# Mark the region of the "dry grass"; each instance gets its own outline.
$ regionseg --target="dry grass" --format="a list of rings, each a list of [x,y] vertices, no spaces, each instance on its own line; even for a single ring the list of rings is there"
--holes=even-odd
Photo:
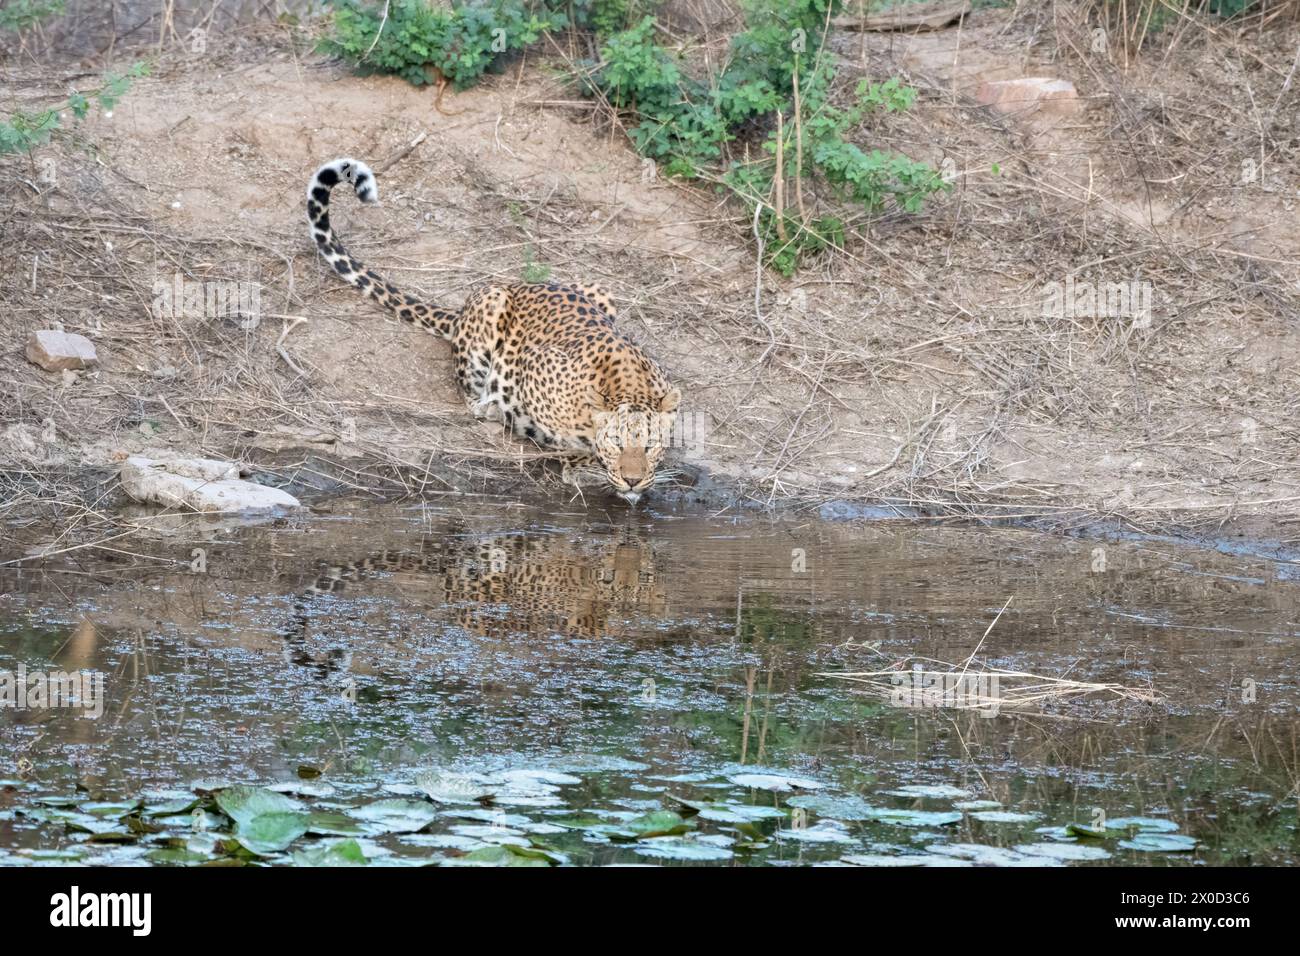
[[[1295,131],[1297,40],[1274,6],[1239,27],[1180,17],[1175,29],[1144,37],[1134,58],[1097,56],[1088,41],[1096,19],[1085,6],[1041,1],[987,14],[1014,46],[1072,76],[1089,97],[1089,112],[1061,140],[975,106],[968,88],[908,58],[897,36],[845,35],[833,41],[846,87],[857,61],[874,77],[901,72],[922,94],[915,110],[862,129],[863,143],[955,165],[955,194],[918,216],[856,214],[847,220],[851,241],[787,282],[754,267],[750,221],[699,189],[663,182],[701,212],[693,223],[749,250],[741,269],[721,268],[707,255],[637,251],[602,226],[574,238],[590,207],[579,193],[534,192],[492,179],[467,157],[458,171],[485,207],[523,209],[515,240],[501,241],[470,277],[453,256],[415,269],[444,289],[513,275],[508,264],[532,249],[560,275],[585,274],[615,287],[628,322],[681,377],[712,425],[704,451],[750,505],[817,504],[834,499],[886,502],[934,519],[1039,519],[1069,527],[1115,517],[1138,529],[1212,528],[1239,514],[1276,516],[1300,500],[1300,398],[1290,376],[1300,262],[1243,243],[1234,220],[1215,230],[1179,228],[1179,217],[1233,193],[1242,157],[1258,158],[1262,176],[1300,167]],[[318,282],[303,284],[300,234],[204,235],[172,232],[113,198],[128,172],[69,152],[64,161],[77,178],[49,196],[28,172],[13,179],[0,218],[0,267],[20,281],[0,319],[11,343],[46,315],[111,326],[115,350],[131,353],[137,376],[76,385],[101,400],[89,416],[63,415],[59,389],[18,359],[0,377],[0,418],[37,431],[50,418],[62,436],[98,436],[100,450],[161,420],[194,437],[191,453],[253,458],[282,473],[387,497],[521,482],[555,493],[554,475],[523,445],[483,440],[460,415],[373,391],[370,401],[341,400],[296,338],[322,297]],[[277,341],[273,349],[235,322],[182,325],[151,313],[149,281],[161,271],[199,280],[255,277],[280,297],[263,305]],[[1041,289],[1075,274],[1143,277],[1159,291],[1151,323],[1041,315]],[[78,500],[70,483],[80,461],[0,452],[13,466],[7,507]],[[735,7],[718,0],[693,23],[672,21],[707,66],[723,45]],[[558,91],[524,105],[588,119],[612,143],[622,136],[616,117]],[[1167,76],[1190,77],[1188,63],[1219,71],[1246,108],[1207,107],[1205,83],[1166,83]],[[1148,471],[1134,479],[1097,474],[1093,460],[1118,454],[1146,460]],[[1020,459],[1052,460],[1043,437],[1067,442],[1061,469],[1014,467]],[[392,155],[396,177],[422,154],[403,130]],[[282,49],[284,30],[259,26],[243,38]],[[548,50],[552,65],[587,53],[563,37]],[[824,480],[851,459],[860,465],[849,483]],[[834,198],[808,191],[809,214],[833,207]],[[284,438],[284,455],[265,454],[267,436]],[[1246,418],[1257,428],[1248,447],[1236,439]],[[391,248],[394,236],[366,237],[369,248]],[[520,85],[524,65],[500,83]]]

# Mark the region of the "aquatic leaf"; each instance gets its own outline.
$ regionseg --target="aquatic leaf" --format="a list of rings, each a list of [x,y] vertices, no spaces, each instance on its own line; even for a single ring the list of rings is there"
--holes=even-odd
[[[672,810],[658,810],[628,821],[618,829],[628,835],[622,838],[635,839],[645,839],[666,836],[679,835],[688,831],[694,824]]]
[[[1112,855],[1104,848],[1071,843],[1041,843],[1035,844],[1016,845],[1016,851],[1026,854],[1067,861],[1086,861],[1106,859]]]
[[[356,840],[343,840],[331,844],[307,848],[293,853],[294,865],[313,867],[326,866],[364,866],[369,862]]]
[[[597,827],[609,826],[606,819],[590,814],[559,818],[550,818],[549,823],[570,830],[585,830]]]
[[[744,787],[769,790],[777,792],[786,792],[794,789],[811,790],[821,789],[825,785],[820,782],[805,778],[777,774],[757,773],[739,773],[727,777],[733,784]]]
[[[526,846],[530,845],[527,837],[520,831],[502,827],[478,824],[455,825],[450,828],[451,832],[461,836],[472,838],[488,843],[512,843],[517,845]]]
[[[699,815],[702,819],[724,823],[745,824],[766,819],[785,819],[790,815],[780,808],[729,803],[721,803],[707,806],[699,811]]]
[[[779,838],[814,843],[851,843],[856,842],[843,824],[833,820],[824,820],[811,827],[787,829],[780,830],[777,834]]]
[[[477,820],[504,827],[520,827],[532,824],[531,818],[525,815],[508,813],[503,810],[490,808],[477,808],[469,809],[461,807],[455,807],[442,811],[440,815],[456,819],[464,819]]]
[[[1040,815],[1036,813],[1030,813],[999,810],[974,811],[970,815],[975,819],[989,823],[1027,823],[1038,819]]]
[[[1179,824],[1169,819],[1145,817],[1124,817],[1106,820],[1106,829],[1125,829],[1136,828],[1142,831],[1161,832],[1171,833],[1180,830]]]
[[[966,800],[954,802],[953,807],[960,810],[969,811],[995,810],[1001,808],[1001,804],[997,801],[991,800]]]
[[[460,857],[441,860],[441,866],[536,867],[548,867],[553,865],[552,861],[544,855],[527,851],[523,848],[507,845],[494,845],[474,850]]]
[[[927,852],[932,854],[969,860],[977,865],[1002,866],[1053,865],[1045,859],[1032,860],[1019,853],[999,847],[981,844],[958,843],[954,844],[932,844],[926,847]]]
[[[1099,839],[1105,838],[1107,834],[1105,828],[1094,828],[1086,825],[1074,823],[1065,824],[1065,831],[1072,836]]]
[[[872,813],[876,810],[863,799],[857,795],[838,796],[817,794],[815,795],[798,795],[785,799],[788,805],[810,811],[820,816],[843,820],[854,821],[872,819]]]
[[[380,801],[347,811],[350,815],[367,822],[367,832],[374,834],[417,832],[427,826],[438,817],[438,811],[432,804],[397,798]]]
[[[308,815],[307,824],[309,833],[328,836],[353,836],[360,835],[365,832],[355,819],[341,812],[321,810],[312,810]]]
[[[680,837],[676,837],[636,843],[631,849],[639,855],[655,858],[697,862],[705,862],[725,860],[733,857],[732,851],[723,848],[700,843],[696,840]]]
[[[870,808],[865,818],[902,826],[917,827],[950,825],[961,821],[962,813],[958,811],[929,811],[883,808]]]
[[[1077,842],[1077,838],[1067,827],[1053,826],[1037,827],[1034,832],[1038,833],[1052,840],[1062,842],[1073,843]]]
[[[81,811],[95,816],[104,817],[108,816],[119,817],[136,809],[138,804],[134,803],[114,802],[96,802],[84,804],[80,807]]]
[[[582,784],[581,778],[565,773],[554,770],[542,769],[511,769],[494,776],[508,787],[527,787],[531,786],[535,788],[539,785],[551,785],[560,786]]]
[[[149,861],[155,863],[174,865],[194,865],[208,862],[212,859],[211,855],[181,847],[166,847],[152,850],[146,853],[144,858]]]
[[[238,843],[250,852],[260,856],[264,856],[283,851],[295,840],[304,835],[308,828],[308,814],[296,811],[263,813],[250,820],[239,823],[234,836]]]
[[[149,799],[145,802],[142,812],[146,817],[164,817],[190,813],[203,801],[191,794],[170,796],[162,795]]]
[[[47,807],[63,807],[61,808],[73,807],[81,802],[81,798],[75,795],[47,795],[35,797],[35,802]]]
[[[289,797],[263,788],[244,786],[232,786],[217,793],[215,799],[218,807],[238,825],[245,824],[260,816],[273,813],[288,813],[303,809],[303,804]]]
[[[274,792],[292,794],[309,797],[326,798],[336,795],[337,791],[333,785],[323,781],[314,782],[302,780],[303,781],[286,781],[273,784],[266,788]]]
[[[488,783],[486,778],[481,775],[472,773],[457,773],[434,769],[421,773],[415,780],[420,789],[432,799],[441,803],[454,803],[471,804],[494,795],[499,788]]]
[[[926,857],[920,854],[896,855],[868,854],[852,854],[841,857],[841,861],[855,866],[882,867],[917,867],[929,865]]]
[[[909,785],[885,792],[889,795],[902,797],[915,798],[953,799],[971,797],[969,791],[949,785]]]
[[[790,816],[787,812],[777,807],[759,806],[729,802],[698,801],[674,795],[673,799],[682,805],[696,811],[701,818],[715,822],[732,823],[749,823],[757,820],[773,818],[784,818]]]
[[[1120,841],[1119,846],[1123,848],[1146,852],[1190,852],[1195,850],[1198,844],[1194,838],[1186,835],[1154,832],[1147,831],[1138,833],[1129,839]]]

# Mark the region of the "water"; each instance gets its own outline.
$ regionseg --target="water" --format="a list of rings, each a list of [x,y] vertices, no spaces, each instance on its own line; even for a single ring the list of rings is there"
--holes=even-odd
[[[538,845],[547,861],[752,864],[1041,862],[1045,851],[1089,857],[1069,865],[1297,863],[1297,652],[1300,628],[1294,565],[1152,542],[1101,543],[1013,531],[954,530],[908,522],[830,522],[568,509],[461,499],[420,507],[331,504],[332,512],[250,524],[136,514],[133,533],[95,547],[35,526],[10,533],[0,561],[41,549],[69,549],[42,562],[0,567],[0,671],[97,671],[104,675],[103,716],[90,720],[69,709],[0,709],[0,864],[74,857],[88,863],[193,862],[248,854],[214,842],[232,828],[208,793],[230,783],[297,788],[304,809],[350,812],[381,800],[408,800],[434,814],[412,834],[372,819],[334,835],[303,835],[261,860],[302,862],[352,834],[370,861],[413,864],[502,855],[491,844]],[[1049,695],[1021,712],[928,707],[831,674],[908,668],[919,657],[933,670],[995,668],[1120,686],[1134,694]],[[435,767],[455,786],[497,791],[497,800],[430,803],[419,785]],[[1148,822],[1081,839],[1054,828],[1135,817]],[[681,814],[677,833],[640,839],[661,810]],[[1195,844],[1180,852],[1155,827]],[[499,775],[547,768],[555,777]]]

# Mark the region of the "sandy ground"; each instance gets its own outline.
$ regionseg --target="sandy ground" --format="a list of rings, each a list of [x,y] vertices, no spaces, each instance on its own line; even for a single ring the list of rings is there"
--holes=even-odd
[[[334,223],[355,254],[402,286],[439,303],[458,304],[474,284],[540,275],[601,282],[613,291],[626,329],[664,364],[687,396],[685,462],[747,502],[888,501],[946,514],[1057,516],[1066,523],[1111,515],[1146,531],[1245,523],[1282,540],[1300,538],[1300,403],[1295,360],[1300,351],[1300,84],[1289,80],[1300,31],[1280,24],[1261,36],[1191,30],[1128,67],[1077,52],[1087,32],[1032,4],[973,12],[962,27],[914,35],[835,33],[843,79],[901,73],[922,93],[910,114],[872,119],[860,132],[863,146],[895,149],[950,170],[956,188],[916,217],[891,212],[853,221],[848,247],[787,279],[757,268],[748,225],[709,191],[657,178],[565,83],[564,60],[543,49],[434,109],[432,92],[388,77],[359,78],[281,35],[230,36],[201,55],[172,52],[117,107],[32,158],[5,158],[0,262],[8,279],[0,312],[0,464],[36,478],[154,448],[233,456],[266,464],[330,458],[360,487],[400,480],[413,490],[488,488],[512,473],[565,495],[531,449],[468,417],[453,385],[448,345],[390,321],[322,268],[303,223],[303,187],[318,163],[347,154],[381,166],[422,135],[420,143],[381,171],[378,209],[336,197]],[[154,284],[201,280],[258,283],[263,320],[251,329],[236,320],[158,315]],[[1020,76],[1066,77],[1077,86],[1080,108],[1064,116],[1002,116],[974,103],[980,81]],[[1154,304],[1149,316],[1042,315],[1049,289],[1071,277],[1096,283],[1150,282]],[[51,375],[23,360],[27,333],[55,321],[96,341],[103,365],[93,373]],[[1,107],[47,102],[77,69],[12,65]]]

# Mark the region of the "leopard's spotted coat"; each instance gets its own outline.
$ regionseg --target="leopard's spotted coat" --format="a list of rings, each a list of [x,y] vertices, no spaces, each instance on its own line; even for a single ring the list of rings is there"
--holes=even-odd
[[[307,212],[317,248],[342,278],[402,319],[452,341],[457,378],[476,417],[501,420],[516,433],[544,447],[580,453],[582,457],[565,467],[566,479],[573,481],[599,463],[598,472],[620,496],[634,504],[647,489],[669,476],[659,468],[682,398],[656,363],[614,328],[615,311],[608,294],[597,286],[521,283],[481,288],[473,292],[459,311],[428,305],[401,291],[353,257],[334,234],[329,221],[330,192],[340,182],[347,181],[364,204],[378,201],[375,174],[363,163],[344,157],[320,167],[308,185]]]

